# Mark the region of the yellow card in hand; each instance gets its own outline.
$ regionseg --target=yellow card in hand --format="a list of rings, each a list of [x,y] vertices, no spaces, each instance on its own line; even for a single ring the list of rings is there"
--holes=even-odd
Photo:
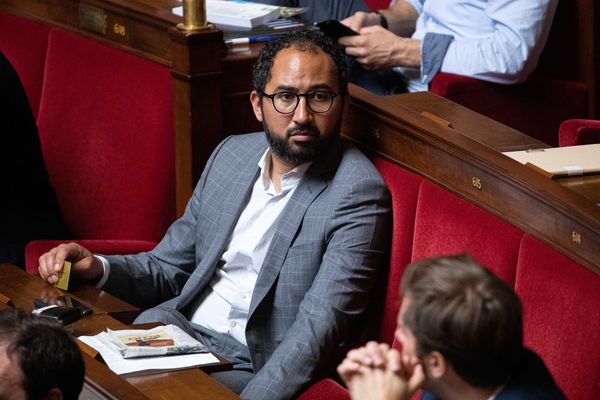
[[[68,290],[69,279],[70,277],[71,263],[67,261],[65,261],[63,265],[63,267],[62,271],[58,274],[59,278],[57,282],[53,286],[63,290]]]

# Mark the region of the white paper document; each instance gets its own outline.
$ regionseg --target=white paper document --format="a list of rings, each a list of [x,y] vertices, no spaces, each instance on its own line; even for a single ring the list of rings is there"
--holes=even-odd
[[[246,1],[206,0],[206,17],[209,22],[213,23],[222,29],[240,28],[249,29],[261,25],[274,20],[280,17],[281,7]],[[183,15],[183,7],[173,7],[172,12],[177,15]]]
[[[157,371],[181,369],[196,366],[214,364],[220,361],[212,354],[207,352],[176,355],[169,355],[133,358],[124,358],[119,349],[106,339],[107,332],[103,332],[95,336],[80,336],[78,339],[93,348],[101,354],[108,367],[114,372],[119,375],[145,371]],[[112,331],[112,334],[122,332],[127,335],[131,335],[131,332],[141,332],[132,330],[125,330],[123,331]],[[158,327],[163,329],[166,327]]]
[[[100,341],[107,347],[114,351],[119,352],[123,358],[130,358],[194,353],[205,353],[209,350],[198,341],[173,324],[144,330],[137,329],[125,330],[113,330],[109,329],[95,336]]]
[[[564,147],[505,152],[503,154],[523,164],[531,164],[545,171],[551,176],[565,176],[589,174],[595,174],[600,172],[600,144],[583,145]]]

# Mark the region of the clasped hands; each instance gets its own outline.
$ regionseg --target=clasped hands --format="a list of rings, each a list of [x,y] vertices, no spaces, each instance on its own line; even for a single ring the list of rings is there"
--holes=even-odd
[[[337,371],[346,384],[353,400],[408,400],[424,382],[425,376],[422,365],[417,358],[404,355],[394,349],[390,349],[387,344],[381,344],[371,341],[365,346],[350,351],[342,363],[338,366]]]

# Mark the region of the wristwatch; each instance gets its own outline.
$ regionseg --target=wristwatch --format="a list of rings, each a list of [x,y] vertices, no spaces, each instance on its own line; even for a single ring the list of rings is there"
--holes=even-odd
[[[387,19],[382,13],[377,10],[374,11],[374,12],[379,15],[380,20],[379,23],[383,28],[388,29],[388,23]]]

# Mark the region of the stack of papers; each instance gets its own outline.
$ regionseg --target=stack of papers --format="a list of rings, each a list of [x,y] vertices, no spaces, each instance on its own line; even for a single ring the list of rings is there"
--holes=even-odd
[[[207,20],[221,28],[228,28],[233,27],[250,29],[274,20],[280,17],[280,8],[276,6],[267,5],[259,3],[230,1],[214,0],[208,0],[206,3],[206,10]]]
[[[220,362],[217,358],[206,350],[204,346],[174,325],[168,325],[146,330],[122,330],[116,331],[108,330],[95,336],[80,336],[80,340],[99,352],[107,365],[112,371],[120,375],[143,371],[147,372],[179,369],[202,365],[214,364]]]
[[[544,171],[549,176],[554,177],[600,173],[600,144],[585,145],[520,151],[508,152],[502,153],[526,165],[533,165],[536,169]]]

